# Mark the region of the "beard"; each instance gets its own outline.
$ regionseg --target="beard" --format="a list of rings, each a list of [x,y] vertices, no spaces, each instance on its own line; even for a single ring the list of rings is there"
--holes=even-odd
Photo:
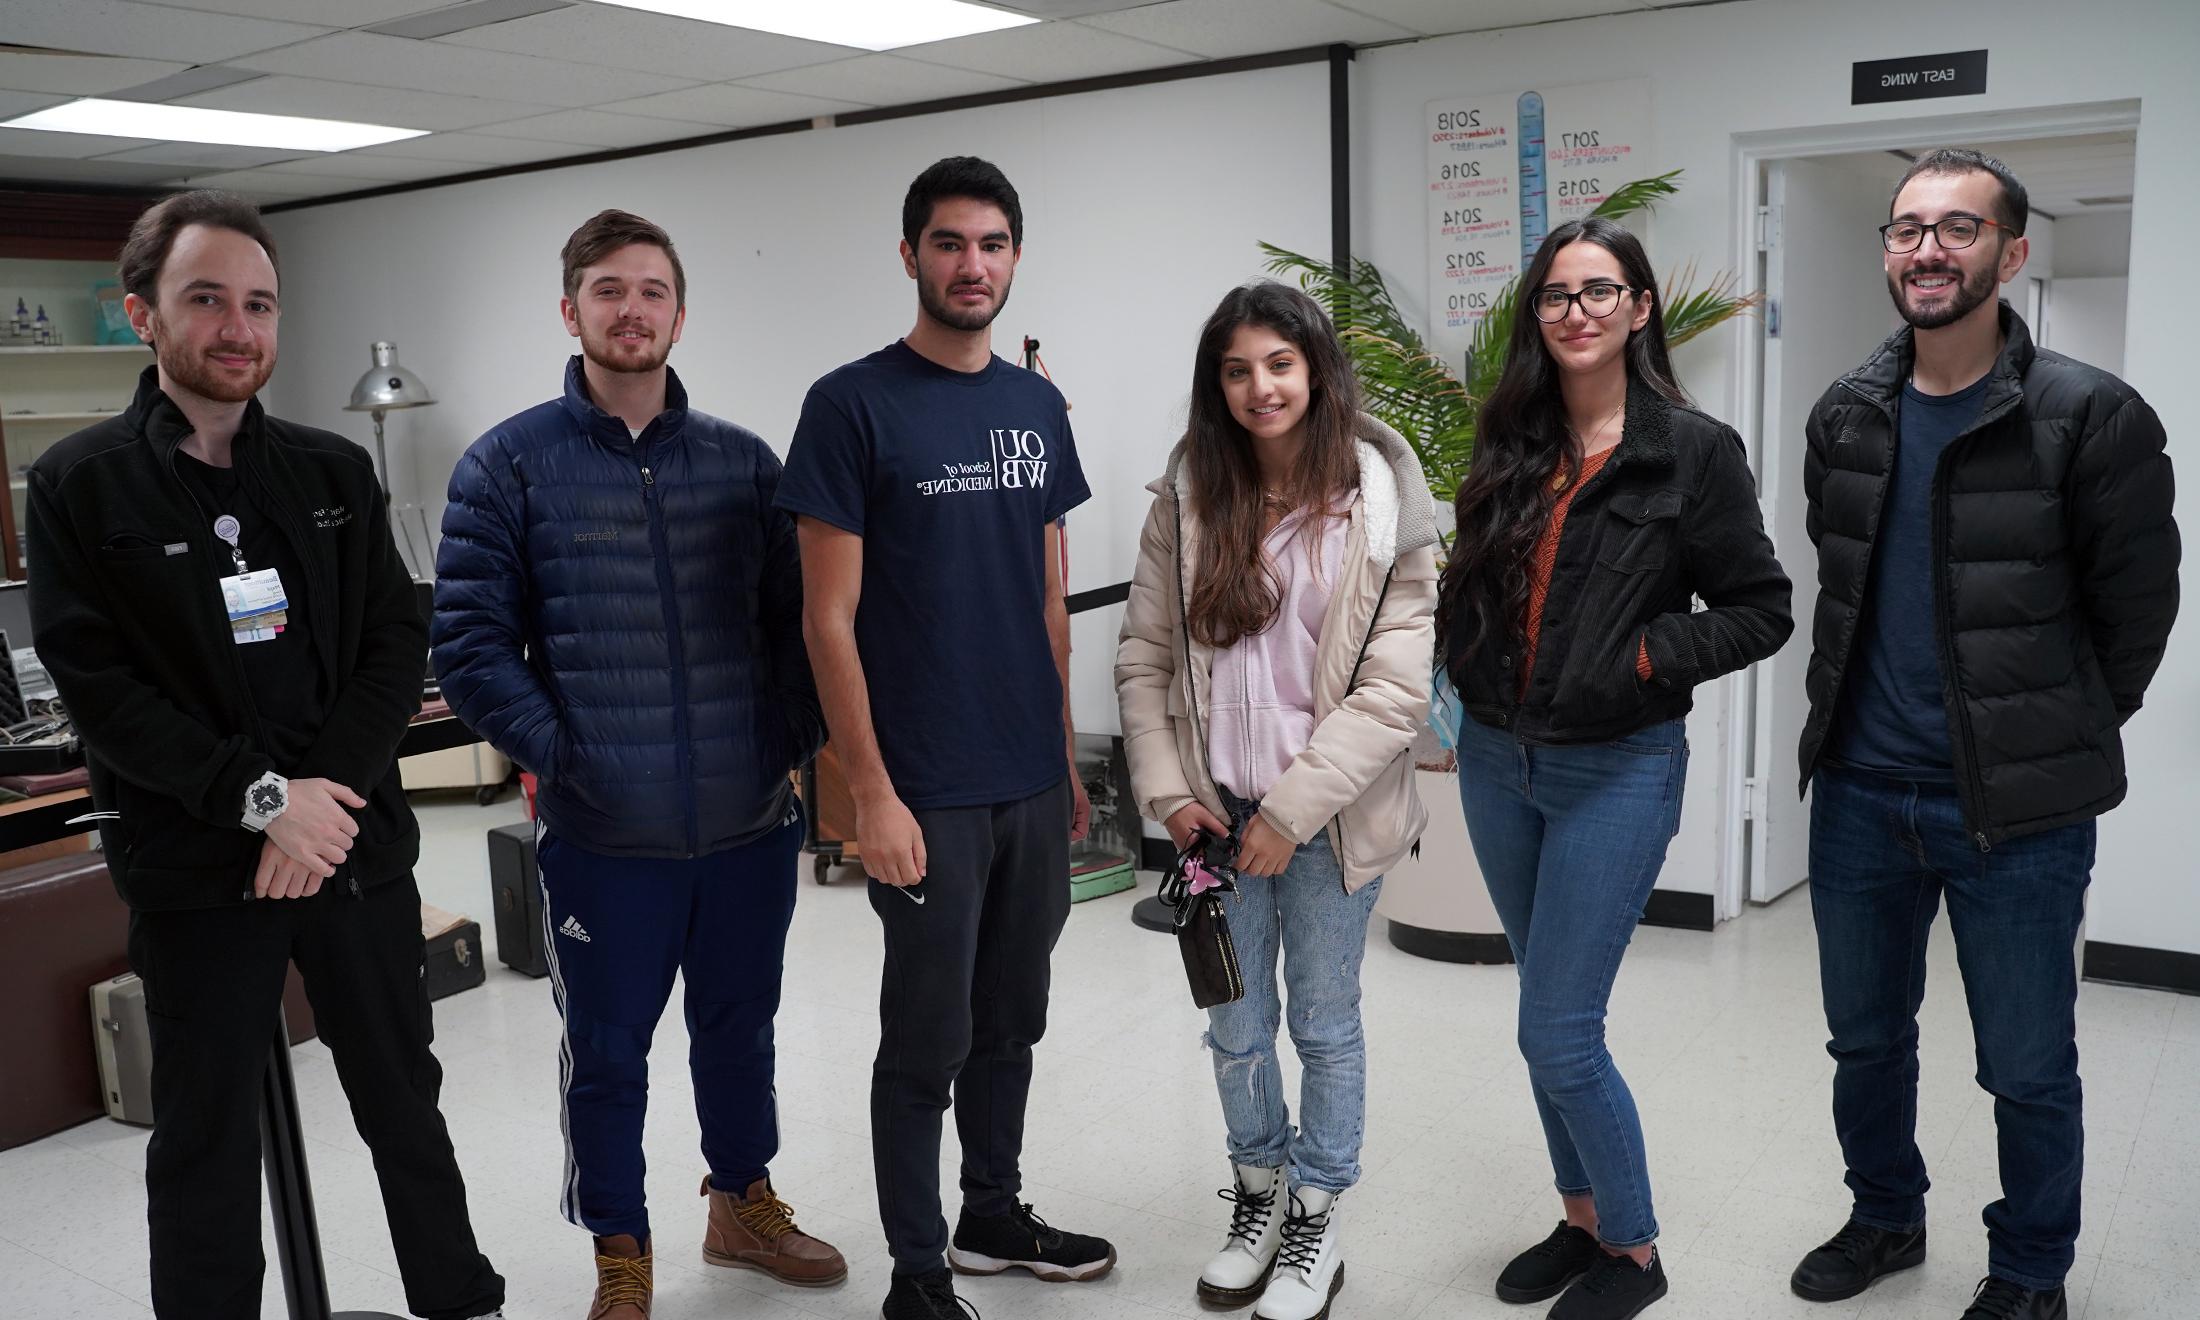
[[[1967,277],[1960,267],[1950,266],[1927,271],[1909,270],[1900,277],[1889,275],[1888,280],[1889,291],[1899,313],[1908,324],[1919,330],[1937,329],[1960,320],[1994,297],[1998,289],[1995,267],[1989,267]],[[1956,292],[1943,305],[1923,310],[1912,309],[1905,296],[1905,279],[1918,274],[1947,274],[1957,277]]]
[[[657,371],[667,362],[672,345],[669,339],[660,334],[633,348],[626,347],[609,333],[595,334],[584,329],[580,339],[584,357],[599,368],[615,373],[646,374]]]
[[[958,308],[948,301],[945,288],[936,288],[920,278],[918,282],[921,308],[929,317],[957,331],[971,332],[986,329],[1005,307],[1012,281],[1003,281],[990,304],[975,308]]]
[[[175,338],[159,332],[156,318],[153,327],[153,344],[162,373],[172,383],[208,401],[226,404],[244,403],[252,399],[271,377],[275,364],[274,349],[257,350],[247,346],[216,344],[215,349],[254,356],[252,369],[244,376],[215,365],[202,353],[185,346]]]

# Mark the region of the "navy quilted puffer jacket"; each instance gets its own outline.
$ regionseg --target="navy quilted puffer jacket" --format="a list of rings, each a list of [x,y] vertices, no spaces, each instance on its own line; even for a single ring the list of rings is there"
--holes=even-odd
[[[452,708],[474,731],[540,778],[538,813],[549,830],[592,852],[651,857],[695,857],[752,840],[784,821],[790,809],[789,772],[810,759],[824,741],[824,724],[802,637],[799,565],[792,520],[771,508],[782,465],[756,434],[688,407],[684,388],[668,371],[667,408],[636,438],[590,400],[577,356],[567,365],[564,398],[528,410],[491,429],[470,447],[452,474],[438,559],[432,639],[435,667]]]

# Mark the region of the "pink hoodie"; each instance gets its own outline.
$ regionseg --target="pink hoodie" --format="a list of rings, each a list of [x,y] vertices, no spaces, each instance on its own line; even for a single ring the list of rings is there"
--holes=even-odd
[[[1307,745],[1314,729],[1315,681],[1318,641],[1340,568],[1348,530],[1344,514],[1332,515],[1319,540],[1317,565],[1312,520],[1301,512],[1283,518],[1264,540],[1263,553],[1278,578],[1280,610],[1267,631],[1243,638],[1214,656],[1208,722],[1208,751],[1215,780],[1245,801],[1259,802]]]

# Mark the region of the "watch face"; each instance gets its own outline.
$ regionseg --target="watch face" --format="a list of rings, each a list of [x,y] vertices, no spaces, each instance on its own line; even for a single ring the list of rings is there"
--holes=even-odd
[[[254,813],[263,816],[272,815],[283,808],[286,804],[285,794],[280,786],[273,784],[255,784],[250,791],[250,799]]]

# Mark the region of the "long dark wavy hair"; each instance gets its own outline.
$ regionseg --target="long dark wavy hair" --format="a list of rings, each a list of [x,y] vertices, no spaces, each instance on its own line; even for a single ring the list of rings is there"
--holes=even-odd
[[[1237,330],[1249,324],[1268,328],[1298,349],[1310,385],[1301,454],[1279,491],[1288,509],[1325,509],[1358,482],[1355,436],[1358,406],[1358,385],[1326,311],[1306,292],[1265,279],[1230,290],[1207,321],[1197,344],[1186,439],[1192,506],[1203,527],[1187,610],[1190,634],[1202,644],[1223,649],[1272,625],[1280,607],[1280,583],[1263,555],[1263,484],[1251,437],[1232,414],[1223,390],[1222,363]]]
[[[1480,408],[1473,463],[1455,498],[1456,534],[1440,588],[1438,642],[1445,664],[1457,666],[1493,640],[1516,641],[1521,637],[1530,596],[1529,564],[1558,497],[1553,485],[1572,486],[1583,466],[1582,447],[1569,428],[1558,375],[1532,307],[1533,293],[1546,285],[1558,252],[1574,242],[1593,242],[1615,256],[1626,284],[1650,300],[1650,316],[1644,327],[1631,333],[1623,351],[1631,389],[1643,385],[1674,404],[1688,402],[1673,378],[1656,278],[1640,240],[1627,229],[1607,219],[1593,216],[1563,224],[1549,232],[1521,281],[1501,380]]]

